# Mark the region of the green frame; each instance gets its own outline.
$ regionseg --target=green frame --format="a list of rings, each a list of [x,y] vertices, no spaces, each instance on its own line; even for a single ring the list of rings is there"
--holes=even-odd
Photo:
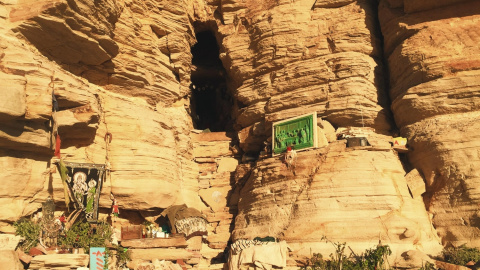
[[[274,156],[285,152],[288,146],[292,146],[296,151],[309,149],[318,147],[317,136],[317,112],[307,114],[292,118],[281,121],[275,122],[272,125],[272,152]]]

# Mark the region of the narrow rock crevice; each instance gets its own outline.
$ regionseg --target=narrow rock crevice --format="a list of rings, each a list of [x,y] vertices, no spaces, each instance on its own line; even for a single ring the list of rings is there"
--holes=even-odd
[[[390,90],[391,86],[390,81],[390,70],[388,60],[388,54],[385,50],[385,40],[382,31],[379,16],[379,9],[380,1],[376,0],[377,4],[372,5],[373,7],[373,14],[375,14],[375,28],[372,30],[375,34],[379,41],[376,46],[379,46],[378,51],[381,52],[381,57],[374,57],[380,64],[379,69],[381,70],[375,72],[382,74],[383,82],[379,82],[379,85],[382,85],[385,93],[378,96],[384,96],[385,98],[384,102],[385,102],[384,108],[388,113],[389,118],[392,127],[391,134],[393,137],[400,136],[400,131],[395,119],[393,112],[391,108],[393,100],[390,94]],[[408,159],[407,155],[399,153],[398,157],[406,173],[410,172],[413,168],[413,166]],[[378,90],[381,91],[382,87]]]

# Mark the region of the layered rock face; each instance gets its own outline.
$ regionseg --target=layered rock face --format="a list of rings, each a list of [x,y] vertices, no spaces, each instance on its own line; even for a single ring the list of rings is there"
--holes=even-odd
[[[271,122],[313,111],[336,126],[372,126],[376,132],[388,134],[391,127],[386,111],[387,103],[383,80],[385,75],[382,63],[381,35],[376,29],[376,8],[374,3],[359,1],[328,2],[324,1],[297,1],[294,6],[282,1],[269,6],[229,5],[235,13],[230,31],[236,31],[223,39],[226,61],[231,64],[231,76],[240,82],[236,94],[238,102],[246,107],[240,109],[237,124],[243,128],[239,133],[240,145],[246,152],[255,150],[262,135],[269,136]],[[334,145],[321,151],[299,154],[299,163],[295,174],[286,170],[279,157],[258,162],[240,193],[239,209],[232,240],[271,236],[285,239],[298,255],[308,255],[312,252],[330,253],[333,246],[321,239],[325,236],[333,241],[348,242],[357,253],[374,246],[381,240],[395,246],[398,259],[405,250],[416,249],[437,253],[441,248],[422,201],[409,196],[403,167],[393,152],[354,151],[346,152]],[[251,58],[240,55],[240,44],[250,39]],[[228,21],[224,12],[225,27],[220,27],[220,33],[229,33]]]
[[[111,206],[110,193],[114,194],[123,210],[138,211],[144,216],[154,216],[168,206],[183,203],[204,211],[209,222],[210,237],[202,248],[203,257],[209,260],[218,256],[230,237],[232,214],[239,205],[231,240],[269,235],[285,239],[297,255],[308,255],[312,252],[330,252],[331,245],[322,241],[322,235],[333,241],[346,241],[356,252],[373,247],[379,240],[394,247],[397,256],[411,248],[433,254],[441,248],[440,243],[478,245],[478,177],[480,139],[478,134],[479,36],[480,4],[475,1],[458,0],[424,1],[405,0],[357,1],[348,0],[206,1],[187,0],[55,1],[8,0],[0,2],[0,79],[4,87],[0,104],[0,157],[2,186],[0,200],[5,211],[0,212],[0,232],[12,231],[11,223],[38,210],[49,195],[60,205],[64,202],[63,187],[52,162],[54,143],[53,130],[57,127],[62,141],[61,154],[66,161],[107,164],[111,169],[104,184],[99,205],[105,210]],[[191,46],[195,44],[195,32],[206,29],[215,32],[234,107],[231,111],[240,148],[230,148],[230,140],[215,142],[211,150],[203,140],[193,142],[191,136],[193,110],[190,106],[192,62]],[[295,171],[287,169],[278,157],[261,156],[258,161],[250,162],[269,142],[272,122],[316,111],[325,136],[323,148],[300,153]],[[336,139],[332,129],[345,126],[370,127],[369,140],[383,142],[381,147],[352,150]],[[387,143],[397,126],[401,135],[409,138],[410,152],[405,165]],[[246,153],[244,161],[233,174],[232,149]],[[59,111],[52,113],[52,95],[58,101]]]
[[[222,7],[224,26],[219,27],[219,32],[225,36],[222,43],[225,51],[222,59],[226,66],[230,76],[238,88],[235,93],[240,110],[237,119],[238,128],[243,128],[239,134],[241,148],[247,151],[258,150],[258,138],[263,132],[264,138],[269,134],[271,122],[315,111],[336,126],[364,125],[373,127],[379,132],[386,132],[392,128],[388,119],[387,99],[384,84],[380,35],[376,28],[376,7],[367,1],[342,1],[338,3],[302,0],[293,4],[288,1],[279,1],[261,5],[248,2],[234,1]]]
[[[258,163],[241,191],[239,205],[240,212],[237,217],[233,234],[233,239],[250,238],[268,235],[286,240],[294,251],[292,254],[309,256],[312,252],[320,252],[326,254],[333,252],[333,245],[324,238],[336,242],[346,242],[354,252],[359,253],[378,244],[379,240],[390,245],[394,251],[395,260],[401,261],[401,255],[404,251],[413,249],[434,253],[442,250],[423,203],[422,197],[418,195],[412,198],[404,171],[396,153],[388,147],[359,149],[345,147],[345,141],[335,141],[319,150],[298,153],[298,160],[294,169],[289,169],[277,158],[269,158]]]
[[[109,164],[111,169],[102,193],[101,207],[110,208],[109,192],[117,195],[122,209],[150,210],[184,202],[192,206],[201,202],[198,196],[198,169],[193,160],[193,150],[190,141],[191,119],[185,109],[182,97],[186,95],[190,83],[188,74],[191,58],[189,50],[194,40],[189,21],[189,11],[175,0],[161,8],[164,14],[148,15],[153,4],[116,1],[90,2],[44,1],[40,4],[27,1],[10,1],[1,5],[1,49],[0,76],[6,87],[2,93],[0,144],[2,148],[2,178],[4,182],[1,199],[6,211],[2,211],[1,221],[10,223],[37,210],[49,194],[59,203],[63,200],[63,189],[58,173],[52,173],[50,160],[53,155],[54,140],[51,132],[56,124],[62,141],[62,157],[68,161]],[[60,110],[52,114],[52,95],[56,98]],[[108,146],[104,137],[109,132],[114,139]]]
[[[415,1],[382,1],[379,9],[380,21],[385,39],[385,51],[390,71],[390,90],[393,114],[402,134],[409,139],[409,143],[413,151],[408,155],[410,163],[423,174],[427,183],[426,206],[433,215],[433,223],[444,243],[478,245],[478,236],[480,232],[478,227],[479,179],[478,168],[480,164],[478,153],[480,143],[478,135],[479,97],[480,81],[478,80],[480,64],[478,43],[480,39],[478,30],[480,3],[473,1],[422,1],[422,5]],[[432,9],[439,6],[446,6],[441,8]]]

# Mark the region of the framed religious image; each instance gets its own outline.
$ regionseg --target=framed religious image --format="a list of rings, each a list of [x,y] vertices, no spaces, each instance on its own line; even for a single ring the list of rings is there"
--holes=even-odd
[[[272,154],[277,155],[286,151],[288,146],[296,151],[304,150],[318,147],[317,136],[317,112],[312,112],[314,113],[307,114],[273,123],[272,130]]]
[[[105,177],[105,165],[103,164],[80,163],[68,162],[64,162],[65,166],[67,170],[68,178],[66,182],[76,209],[80,209],[85,212],[87,222],[96,223],[98,219],[99,199],[103,182]]]

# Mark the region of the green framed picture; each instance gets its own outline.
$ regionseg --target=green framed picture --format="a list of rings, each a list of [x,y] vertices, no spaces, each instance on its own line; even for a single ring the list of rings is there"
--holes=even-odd
[[[315,111],[314,113],[302,115],[300,116],[280,121],[273,123],[272,130],[272,149],[273,155],[277,155],[286,151],[287,147],[291,147],[297,151],[317,147],[317,114]]]

